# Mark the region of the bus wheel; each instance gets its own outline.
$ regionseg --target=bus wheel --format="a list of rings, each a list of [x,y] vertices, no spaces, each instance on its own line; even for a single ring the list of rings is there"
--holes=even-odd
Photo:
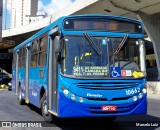
[[[43,97],[41,99],[41,109],[42,115],[45,120],[45,121],[50,122],[54,121],[53,120],[53,115],[52,114],[48,112],[47,105],[46,97],[44,94]]]
[[[22,89],[23,88],[19,87],[18,98],[19,104],[22,105],[24,104],[24,99],[22,99]]]

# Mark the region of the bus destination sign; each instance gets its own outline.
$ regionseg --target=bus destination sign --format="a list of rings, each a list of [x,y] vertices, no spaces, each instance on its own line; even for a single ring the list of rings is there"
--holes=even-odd
[[[123,32],[140,33],[142,33],[142,28],[140,24],[126,21],[110,19],[94,18],[87,19],[87,18],[72,19],[70,18],[71,19],[66,19],[64,22],[64,29],[67,30],[89,30],[104,31],[108,31]]]

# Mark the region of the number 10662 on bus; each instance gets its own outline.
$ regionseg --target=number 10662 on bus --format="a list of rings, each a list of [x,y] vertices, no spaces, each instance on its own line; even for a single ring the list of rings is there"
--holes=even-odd
[[[140,88],[138,87],[139,88],[130,89],[126,90],[126,95],[131,95],[135,94],[140,93]]]

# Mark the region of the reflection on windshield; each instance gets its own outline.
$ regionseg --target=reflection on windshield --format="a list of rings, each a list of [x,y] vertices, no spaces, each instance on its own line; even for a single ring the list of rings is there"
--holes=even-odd
[[[132,77],[133,72],[136,71],[140,71],[140,59],[139,44],[137,39],[126,39],[124,45],[122,46],[117,54],[114,54],[115,50],[117,50],[121,43],[124,38],[116,38],[98,37],[82,36],[65,36],[64,39],[62,55],[61,70],[62,74],[69,76],[76,77],[82,76],[91,77],[106,77],[111,78],[116,77],[111,75],[113,70],[113,73],[117,74],[117,77]],[[92,44],[88,39],[88,38],[92,40]],[[102,53],[101,54],[97,53],[97,50]]]
[[[65,74],[75,76],[107,76],[108,68],[107,69],[108,61],[107,41],[105,37],[92,37],[92,39],[98,50],[102,53],[101,55],[97,54],[97,53],[90,42],[84,37],[67,36],[66,35],[64,44],[63,49],[65,52],[65,54],[63,54],[65,58],[62,63],[62,73]]]
[[[118,54],[121,49],[126,41],[128,37],[128,34],[125,34],[125,35],[121,42],[115,51],[114,54]]]
[[[85,33],[84,34],[88,41],[92,46],[95,51],[98,55],[101,55],[102,53],[99,47],[98,48],[92,39],[89,35],[90,34]]]
[[[115,50],[118,50],[118,49],[122,42],[122,38],[109,38],[108,41],[109,41],[108,43],[110,55],[110,67],[116,67],[119,72],[120,77],[130,77],[132,76],[134,71],[140,71],[140,59],[139,44],[137,39],[127,39],[125,42],[125,43],[119,50],[117,54],[114,54]],[[113,77],[112,75],[111,77]]]

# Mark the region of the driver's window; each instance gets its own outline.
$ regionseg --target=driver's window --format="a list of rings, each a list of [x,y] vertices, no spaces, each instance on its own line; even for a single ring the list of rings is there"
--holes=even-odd
[[[115,53],[115,58],[113,58],[117,61],[125,61],[129,59],[127,58],[126,57],[125,50],[123,48],[122,50],[118,50],[120,51],[116,54]]]
[[[134,41],[130,41],[125,48],[125,50],[126,56],[128,60],[136,63],[139,64],[140,60],[139,62],[139,46],[133,43],[136,41],[132,42]]]

